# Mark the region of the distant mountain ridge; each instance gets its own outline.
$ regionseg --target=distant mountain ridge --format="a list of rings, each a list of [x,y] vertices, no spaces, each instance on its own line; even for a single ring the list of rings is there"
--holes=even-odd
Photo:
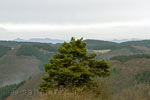
[[[45,38],[32,38],[27,40],[19,38],[17,38],[12,41],[23,42],[34,42],[47,43],[53,43],[54,44],[59,43],[63,43],[64,41],[68,42],[70,40],[61,40],[57,39]],[[133,39],[120,39],[106,40],[97,40],[100,41],[105,41],[110,42],[121,43],[133,41],[141,41],[145,39],[131,38]],[[84,39],[87,40],[96,40],[94,39]]]
[[[114,39],[109,41],[119,43],[134,41],[139,41],[144,39],[134,38],[130,38],[132,39]]]
[[[23,42],[34,42],[47,43],[53,43],[54,44],[58,43],[62,43],[66,40],[53,39],[47,38],[32,38],[28,40],[23,39],[19,38],[17,38],[14,40],[12,41]]]

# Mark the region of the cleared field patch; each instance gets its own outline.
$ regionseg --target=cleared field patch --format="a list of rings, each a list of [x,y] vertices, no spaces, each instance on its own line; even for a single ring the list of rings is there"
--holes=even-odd
[[[99,54],[99,53],[103,54],[107,53],[111,51],[111,49],[106,49],[104,50],[92,50],[96,53]]]

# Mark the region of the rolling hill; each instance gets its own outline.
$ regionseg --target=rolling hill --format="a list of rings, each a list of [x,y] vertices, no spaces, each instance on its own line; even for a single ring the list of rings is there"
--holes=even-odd
[[[49,62],[49,58],[53,56],[57,51],[58,47],[62,44],[58,43],[56,44],[48,43],[44,43],[24,42],[2,41],[0,41],[0,87],[4,87],[3,86],[21,82],[21,81],[26,80],[26,83],[18,89],[24,89],[29,86],[32,86],[27,89],[33,89],[34,85],[34,81],[38,83],[40,81],[40,77],[38,76],[42,76],[41,72],[43,72],[43,64],[44,64]],[[141,76],[141,79],[145,79],[144,73],[150,73],[144,71],[149,70],[149,66],[150,58],[149,60],[150,48],[150,40],[134,41],[121,43],[117,43],[105,41],[97,40],[84,40],[85,43],[86,41],[88,52],[94,52],[98,54],[97,59],[107,59],[110,63],[112,67],[112,74],[110,79],[109,80],[113,87],[114,88],[118,87],[118,89],[113,91],[119,92],[118,91],[125,91],[123,90],[135,86],[133,81],[138,75]],[[36,80],[29,80],[29,77],[38,77],[34,79]],[[19,100],[16,96],[12,96],[13,100]],[[23,100],[24,100],[25,97],[20,96],[19,98]],[[35,87],[37,88],[38,84]],[[122,92],[120,92],[120,95],[121,95]],[[119,95],[119,94],[115,94],[115,95]]]

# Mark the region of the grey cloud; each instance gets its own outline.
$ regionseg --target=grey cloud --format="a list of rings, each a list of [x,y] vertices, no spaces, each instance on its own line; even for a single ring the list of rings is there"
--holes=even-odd
[[[68,40],[71,36],[80,37],[100,39],[129,38],[150,38],[150,15],[149,11],[150,7],[150,0],[0,0],[0,39],[14,39],[19,37],[27,39],[30,38],[43,38],[47,37],[49,38],[66,39]],[[45,28],[45,26],[42,26],[41,29],[39,27],[35,27],[40,24],[41,25],[52,25],[54,24],[62,27],[58,27],[58,29],[52,30],[48,30],[52,27]],[[97,23],[102,25],[95,28],[85,28],[79,26],[82,25],[96,25]],[[71,27],[63,31],[63,25],[74,25],[78,27],[74,29]],[[111,27],[103,28],[107,23],[111,24]],[[34,29],[28,26],[31,24],[35,25]],[[113,26],[117,23],[120,23],[120,27],[118,24],[116,27]],[[19,24],[24,24],[21,26],[17,24]],[[126,24],[127,21],[130,24]],[[126,23],[123,26],[122,23]],[[16,24],[19,26],[15,26]]]
[[[3,28],[0,28],[0,33],[3,32],[7,32],[7,30]]]
[[[53,24],[76,23],[80,24],[93,23],[100,23],[116,21],[123,21],[130,20],[141,19],[146,16],[150,17],[149,11],[150,7],[149,5],[150,1],[146,0],[1,0],[0,3],[0,22],[6,23],[5,22],[26,23],[49,23]]]

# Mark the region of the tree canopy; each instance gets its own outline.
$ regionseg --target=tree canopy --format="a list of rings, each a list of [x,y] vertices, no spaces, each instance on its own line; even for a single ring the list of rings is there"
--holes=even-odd
[[[44,92],[52,88],[61,87],[67,88],[80,87],[89,87],[94,85],[94,78],[97,77],[104,77],[109,76],[110,72],[110,67],[108,63],[103,60],[95,60],[96,54],[92,53],[93,54],[89,54],[87,53],[86,44],[87,43],[83,42],[83,38],[79,39],[72,38],[70,42],[69,43],[65,42],[62,44],[58,50],[58,54],[54,55],[50,60],[50,62],[49,64],[45,64],[45,70],[48,74],[48,75],[43,77],[43,79],[44,81],[40,84],[39,91]]]

